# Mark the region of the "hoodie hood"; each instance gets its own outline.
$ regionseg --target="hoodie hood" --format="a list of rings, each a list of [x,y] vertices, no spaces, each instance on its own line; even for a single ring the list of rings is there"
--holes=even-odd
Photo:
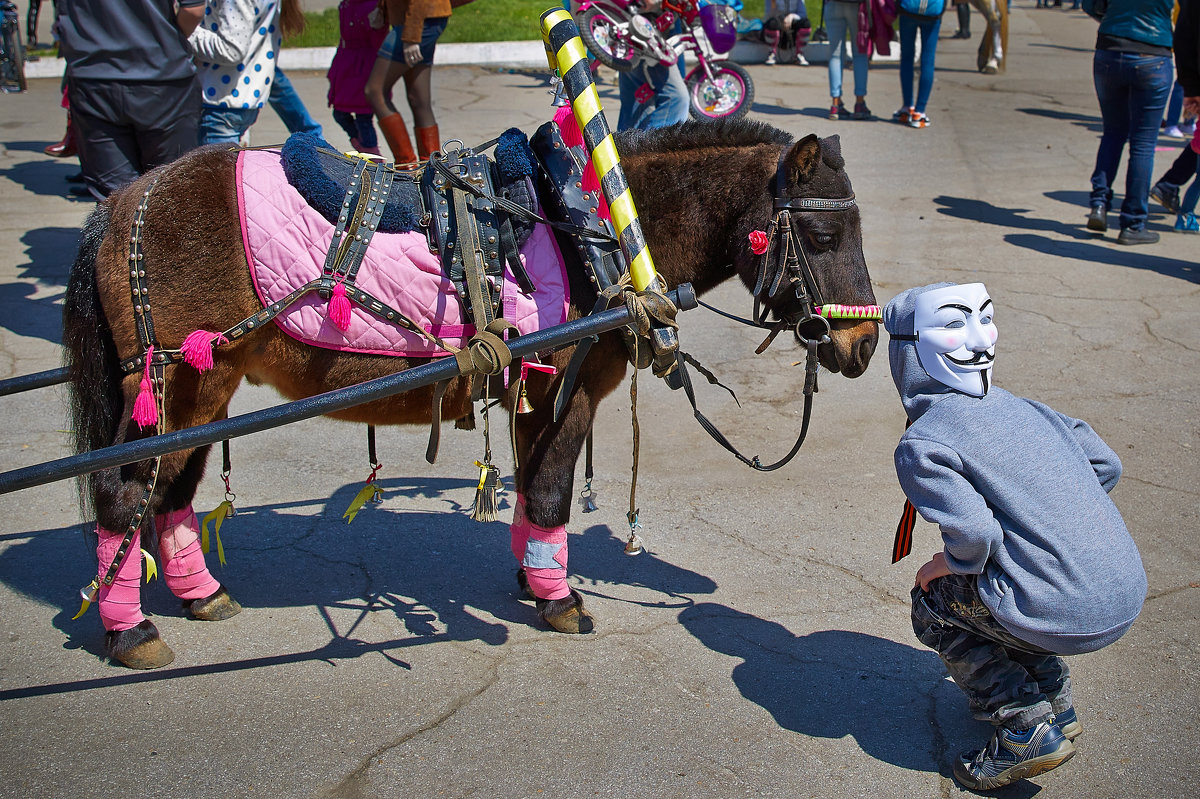
[[[883,324],[890,337],[888,352],[891,373],[909,420],[914,421],[922,415],[934,404],[950,395],[959,393],[929,375],[921,363],[917,353],[915,340],[899,340],[896,335],[915,337],[915,321],[916,297],[927,292],[955,285],[949,282],[942,282],[920,287],[908,289],[895,296],[883,309]]]

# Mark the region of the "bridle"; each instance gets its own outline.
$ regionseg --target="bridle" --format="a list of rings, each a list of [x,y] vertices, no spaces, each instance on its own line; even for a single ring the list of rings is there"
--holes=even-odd
[[[794,228],[792,218],[795,213],[845,211],[857,206],[854,195],[841,198],[791,197],[786,194],[785,150],[780,156],[774,182],[773,215],[767,231],[767,247],[760,257],[753,291],[754,303],[753,320],[746,320],[721,311],[701,301],[701,305],[733,320],[772,331],[754,353],[762,354],[781,330],[791,328],[798,342],[806,348],[803,413],[801,430],[793,447],[782,459],[765,466],[757,455],[747,459],[698,409],[692,385],[685,364],[690,363],[703,373],[710,383],[720,385],[716,378],[689,355],[680,351],[678,360],[681,381],[698,422],[720,444],[746,465],[759,471],[772,471],[786,465],[798,452],[806,437],[810,421],[813,394],[817,391],[818,346],[830,342],[830,318],[878,319],[878,307],[826,305],[801,240]],[[777,309],[790,292],[795,301],[796,313],[783,313]],[[773,310],[780,318],[772,323],[766,318]]]

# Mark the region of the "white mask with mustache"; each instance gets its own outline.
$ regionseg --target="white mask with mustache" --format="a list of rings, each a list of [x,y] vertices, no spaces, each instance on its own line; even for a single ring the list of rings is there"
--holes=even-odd
[[[993,305],[985,287],[981,282],[940,288],[916,296],[914,322],[917,337],[916,350],[922,366],[933,379],[953,389],[972,396],[981,397],[986,394],[990,385],[997,333],[993,320]]]

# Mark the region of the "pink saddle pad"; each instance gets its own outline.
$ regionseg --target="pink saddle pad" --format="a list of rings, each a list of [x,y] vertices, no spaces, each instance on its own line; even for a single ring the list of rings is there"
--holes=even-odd
[[[277,152],[248,150],[239,153],[237,164],[237,198],[245,251],[255,289],[264,308],[321,275],[334,229],[286,180]],[[465,316],[453,284],[444,275],[437,255],[430,252],[426,238],[421,232],[375,233],[356,278],[356,285],[411,319],[427,331],[455,347],[463,347],[476,329]],[[343,332],[329,318],[329,303],[313,291],[278,315],[274,320],[286,333],[303,342],[325,348],[361,353],[424,357],[447,354],[428,341],[353,304],[349,328]],[[501,314],[524,334],[567,321],[569,290],[564,265],[552,232],[547,225],[537,225],[519,255],[536,290],[531,294],[523,293],[506,266],[501,292]]]

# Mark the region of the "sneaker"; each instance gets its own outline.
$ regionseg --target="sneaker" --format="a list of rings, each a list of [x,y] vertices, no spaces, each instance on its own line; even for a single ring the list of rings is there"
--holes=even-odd
[[[1171,125],[1162,130],[1161,134],[1164,136],[1169,138],[1180,139],[1188,138],[1190,134],[1185,134],[1181,129],[1179,125]]]
[[[1150,190],[1150,196],[1166,209],[1171,212],[1175,213],[1179,213],[1180,209],[1179,187],[1159,180]]]
[[[828,118],[831,120],[838,120],[844,117],[848,118],[849,116],[843,104],[839,103],[834,103],[829,111]]]
[[[864,101],[856,102],[852,116],[852,119],[857,120],[869,120],[873,118],[873,114],[867,106]]]
[[[791,63],[798,66],[808,66],[810,65],[807,59],[800,53],[796,53]]]
[[[1073,707],[1069,707],[1064,711],[1054,715],[1054,723],[1058,725],[1064,737],[1073,742],[1077,738],[1080,736],[1082,729],[1078,721],[1076,712]]]
[[[892,117],[893,121],[902,124],[907,124],[912,113],[913,113],[914,109],[910,107],[903,107],[894,113]]]
[[[910,114],[907,124],[911,127],[918,129],[928,127],[931,123],[929,117],[924,113],[913,110]]]
[[[1200,221],[1194,213],[1181,214],[1178,215],[1173,229],[1178,232],[1189,233],[1200,233]]]
[[[1101,233],[1106,232],[1108,228],[1107,215],[1107,208],[1103,205],[1093,205],[1087,219],[1087,229]]]
[[[967,31],[961,30],[957,30],[952,37],[954,39],[971,39],[971,34]]]
[[[1185,138],[1192,138],[1195,134],[1197,121],[1194,117],[1193,119],[1183,122],[1179,125],[1179,129]]]
[[[1117,239],[1117,244],[1128,245],[1136,245],[1157,243],[1161,238],[1158,233],[1144,229],[1122,228]]]
[[[955,776],[963,786],[976,791],[995,789],[1019,780],[1038,775],[1057,767],[1071,758],[1075,752],[1074,745],[1064,736],[1058,724],[1042,722],[1026,730],[1016,731],[998,728],[986,747],[979,751],[960,755],[953,768]]]
[[[776,52],[772,51],[768,55],[765,62],[766,65],[776,65],[777,61],[777,57]]]

